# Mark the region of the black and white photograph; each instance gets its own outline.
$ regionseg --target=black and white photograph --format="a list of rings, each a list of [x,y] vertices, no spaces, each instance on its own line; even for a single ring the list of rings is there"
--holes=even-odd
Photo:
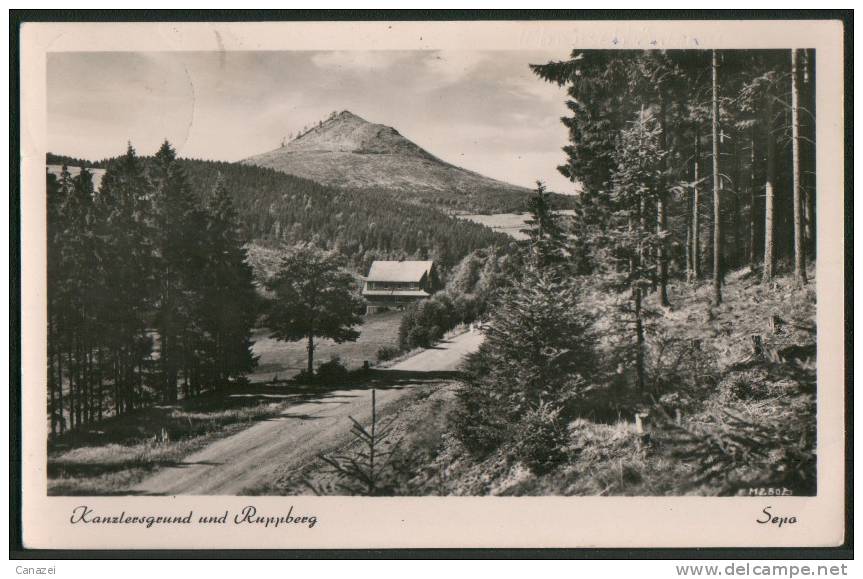
[[[823,425],[822,271],[841,287],[841,227],[819,214],[842,203],[842,189],[825,189],[818,68],[837,67],[811,42],[733,47],[611,39],[607,44],[519,41],[493,51],[480,43],[410,48],[323,48],[239,49],[214,25],[212,47],[48,50],[44,58],[45,342],[42,357],[45,497],[78,497],[75,510],[61,515],[86,530],[117,514],[87,501],[101,497],[124,498],[123,517],[144,497],[221,497],[243,498],[245,523],[265,521],[258,498],[283,497],[295,516],[325,497],[589,497],[593,499],[683,497],[747,499],[755,530],[793,526],[801,516],[768,499],[824,496],[824,448],[842,441]],[[839,253],[820,242],[824,227],[840,234]],[[842,385],[833,381],[833,407],[842,409]]]
[[[463,52],[87,53],[52,55],[48,62],[49,395],[47,401],[49,493],[66,494],[660,495],[815,494],[815,369],[815,53],[810,50],[574,50],[569,54]]]

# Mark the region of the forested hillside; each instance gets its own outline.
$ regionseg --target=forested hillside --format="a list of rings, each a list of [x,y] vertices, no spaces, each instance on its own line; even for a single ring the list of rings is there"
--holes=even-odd
[[[397,194],[385,191],[371,192],[327,187],[308,180],[259,167],[219,162],[190,160],[184,162],[194,189],[206,191],[220,173],[231,191],[248,239],[266,243],[313,241],[321,247],[335,250],[346,257],[353,268],[364,274],[374,259],[434,259],[446,270],[452,267],[473,250],[491,246],[503,246],[510,243],[510,239],[483,226],[465,222],[448,215],[435,208],[402,201]]]
[[[328,251],[356,273],[364,274],[374,259],[435,259],[445,273],[471,251],[510,244],[512,240],[487,228],[449,216],[434,208],[402,202],[392,195],[334,189],[264,168],[227,163],[179,159],[167,141],[153,157],[139,157],[131,145],[124,156],[97,163],[49,154],[47,162],[60,168],[47,172],[49,288],[49,413],[52,433],[58,434],[162,402],[169,403],[227,386],[252,369],[251,328],[265,308],[253,285],[253,269],[269,246],[280,261],[283,248],[310,243]],[[92,170],[104,175],[97,190]]]
[[[486,227],[454,218],[433,207],[402,201],[396,193],[385,191],[370,192],[327,187],[308,180],[260,167],[223,162],[180,159],[180,163],[187,175],[190,188],[199,199],[206,196],[220,176],[231,196],[239,216],[244,240],[266,245],[291,244],[311,241],[323,248],[336,250],[345,257],[353,270],[365,274],[374,259],[435,259],[446,271],[471,251],[492,246],[502,247],[512,242],[509,238]],[[48,164],[105,168],[109,162],[91,163],[78,159],[48,154]],[[146,157],[141,159],[145,164],[151,162]]]

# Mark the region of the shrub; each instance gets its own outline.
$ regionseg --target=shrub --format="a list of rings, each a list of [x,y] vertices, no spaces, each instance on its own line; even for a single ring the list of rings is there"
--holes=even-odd
[[[388,361],[393,359],[399,356],[403,351],[397,347],[393,346],[382,346],[378,349],[376,357],[380,361]]]
[[[443,337],[445,333],[455,327],[463,319],[463,312],[459,311],[457,302],[445,292],[441,292],[426,300],[414,303],[407,307],[399,328],[399,338],[400,346],[404,351],[419,347],[428,347]]]
[[[295,375],[294,380],[296,383],[307,384],[311,384],[315,382],[315,378],[314,374],[310,374],[306,369],[302,369],[299,373]]]
[[[759,401],[771,396],[770,379],[766,370],[762,368],[754,368],[746,371],[730,373],[721,380],[719,386],[719,391],[721,399],[731,403],[742,401]]]
[[[693,394],[707,395],[714,390],[719,374],[716,366],[715,352],[702,345],[702,340],[698,339],[679,338],[664,330],[659,329],[651,334],[647,344],[646,361],[646,385],[649,390],[660,395],[666,392],[684,390]]]
[[[319,383],[324,384],[333,384],[345,380],[348,375],[348,370],[341,360],[339,356],[333,356],[329,361],[322,364],[318,367],[316,378]]]
[[[512,408],[498,390],[496,390],[493,381],[486,378],[473,378],[463,383],[456,394],[457,403],[449,418],[452,431],[470,453],[476,457],[483,458],[499,447],[509,436],[509,431],[515,418]]]
[[[523,417],[515,429],[513,448],[516,457],[535,474],[545,474],[566,459],[565,446],[568,440],[568,432],[566,426],[561,418],[561,408],[547,402],[543,402],[536,408],[529,410]]]

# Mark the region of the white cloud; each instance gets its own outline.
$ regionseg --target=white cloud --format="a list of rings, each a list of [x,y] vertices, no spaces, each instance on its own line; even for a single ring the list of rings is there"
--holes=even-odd
[[[506,80],[506,85],[514,94],[531,98],[538,99],[549,102],[564,102],[567,98],[567,94],[565,89],[560,87],[555,84],[546,82],[531,73],[524,75],[514,76]]]
[[[427,56],[423,62],[426,72],[433,76],[438,83],[445,84],[453,84],[471,75],[479,66],[490,58],[488,54],[474,51],[435,51]]]
[[[379,71],[387,69],[402,61],[406,60],[411,57],[410,53],[395,51],[335,51],[318,53],[311,57],[311,61],[320,68],[331,69],[337,69],[341,71],[348,71],[352,70],[365,72],[375,70]]]

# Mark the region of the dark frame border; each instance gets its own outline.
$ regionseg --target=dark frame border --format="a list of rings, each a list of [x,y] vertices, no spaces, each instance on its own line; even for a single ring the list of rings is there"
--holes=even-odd
[[[699,559],[853,559],[853,400],[853,101],[853,10],[467,10],[102,10],[9,10],[10,85],[9,184],[10,287],[9,318],[10,345],[9,440],[10,446],[9,559],[39,560],[204,559],[548,559],[600,560],[643,559],[666,560]],[[266,21],[403,21],[420,20],[443,21],[546,20],[697,20],[723,20],[840,20],[843,24],[844,56],[845,224],[845,449],[845,540],[842,546],[817,548],[681,548],[461,549],[407,549],[171,550],[142,549],[110,550],[26,549],[22,542],[21,370],[20,183],[20,27],[25,22]]]

